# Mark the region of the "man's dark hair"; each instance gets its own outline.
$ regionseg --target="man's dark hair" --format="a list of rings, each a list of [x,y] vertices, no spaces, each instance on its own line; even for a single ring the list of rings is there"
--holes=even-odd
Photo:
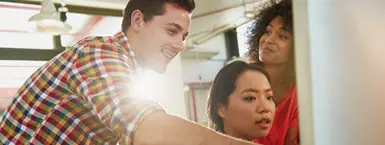
[[[165,4],[172,4],[177,6],[189,12],[190,14],[195,8],[195,4],[194,0],[129,0],[129,1],[126,6],[123,13],[123,20],[122,25],[121,27],[123,32],[127,31],[130,25],[131,21],[131,14],[132,14],[134,10],[140,10],[144,15],[144,21],[146,22],[152,19],[154,17],[152,16],[163,15],[165,12]]]
[[[242,61],[234,61],[221,69],[216,76],[211,87],[208,98],[207,105],[207,112],[210,124],[210,128],[211,128],[217,131],[223,131],[224,127],[223,120],[219,115],[217,111],[220,105],[227,105],[231,94],[236,88],[236,82],[239,76],[246,71],[251,70],[249,71],[254,71],[261,72],[270,82],[269,74],[260,66],[256,64],[249,64]]]
[[[284,29],[290,33],[293,34],[293,26],[292,5],[291,0],[283,0],[277,3],[271,0],[264,3],[257,7],[256,13],[254,17],[254,21],[250,29],[248,41],[249,47],[248,55],[249,55],[251,60],[255,62],[261,63],[259,59],[259,55],[258,51],[259,47],[259,43],[260,39],[265,32],[267,27],[269,24],[271,20],[273,20],[276,16],[280,16],[284,19],[283,20]]]

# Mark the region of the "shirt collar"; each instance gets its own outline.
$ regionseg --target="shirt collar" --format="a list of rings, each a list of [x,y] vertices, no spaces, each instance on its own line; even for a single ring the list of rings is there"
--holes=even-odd
[[[129,43],[128,39],[125,34],[126,33],[119,31],[121,32],[116,33],[114,36],[114,37],[118,42],[121,46],[123,46],[124,49],[127,50],[132,59],[134,66],[132,67],[136,68],[134,69],[140,73],[143,73],[143,71],[141,67],[139,65],[136,59],[136,56],[134,50]]]

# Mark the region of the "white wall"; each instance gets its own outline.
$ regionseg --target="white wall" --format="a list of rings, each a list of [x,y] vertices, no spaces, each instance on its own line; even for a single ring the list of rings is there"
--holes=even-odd
[[[188,119],[195,121],[195,114],[197,122],[203,125],[207,125],[208,121],[207,108],[206,110],[207,104],[207,100],[209,92],[209,88],[204,88],[194,89],[190,88],[186,93],[185,95],[188,106]],[[194,102],[195,104],[195,109],[194,106]],[[195,98],[194,100],[192,99]]]
[[[182,71],[182,65],[180,55],[178,55],[169,65],[166,72],[162,76],[164,77],[163,81],[159,82],[157,83],[159,83],[158,87],[163,87],[164,89],[164,93],[160,94],[161,95],[159,100],[158,100],[161,105],[163,105],[167,112],[171,114],[177,115],[181,117],[186,118],[187,117],[187,113],[184,94],[183,76]]]
[[[301,144],[310,145],[382,145],[385,141],[383,134],[385,134],[385,105],[383,105],[385,101],[385,64],[385,34],[385,20],[383,15],[385,12],[385,1],[377,0],[370,0],[364,1],[356,0],[346,1],[324,0],[308,0],[306,1],[296,1],[296,16],[295,24],[297,24],[296,28],[296,47],[297,67],[298,75],[301,129],[306,125],[304,130],[301,134],[303,139]],[[303,15],[308,13],[308,17]],[[309,109],[312,114],[308,114]]]
[[[222,68],[224,63],[220,61],[197,60],[196,60],[183,60],[183,80],[185,83],[194,82],[208,82],[213,80],[218,71]]]
[[[226,60],[227,56],[226,47],[226,43],[224,34],[220,34],[203,43],[199,45],[196,45],[197,48],[191,50],[195,51],[212,52],[218,52],[220,53],[212,58],[212,59],[221,60]]]
[[[198,122],[203,123],[207,123],[208,119],[207,118],[207,108],[206,110],[207,104],[207,100],[209,91],[208,87],[207,89],[197,89],[195,90],[196,98],[195,96],[197,108],[197,116]]]
[[[185,83],[194,82],[207,82],[212,81],[217,73],[223,66],[225,62],[227,56],[225,40],[224,34],[219,34],[221,35],[216,36],[202,44],[196,47],[199,47],[192,50],[194,51],[213,52],[220,52],[215,56],[211,59],[213,60],[208,60],[197,57],[196,59],[183,59],[182,61],[183,73],[183,79]]]

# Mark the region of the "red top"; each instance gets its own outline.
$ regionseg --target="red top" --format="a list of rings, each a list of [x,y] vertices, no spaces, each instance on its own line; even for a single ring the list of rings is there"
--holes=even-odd
[[[299,125],[298,116],[298,112],[297,93],[296,88],[293,84],[288,87],[285,93],[284,98],[281,102],[276,108],[276,112],[273,124],[271,129],[269,133],[265,138],[259,139],[254,140],[255,143],[259,143],[265,145],[284,145],[284,140],[287,132],[289,128],[297,128]]]

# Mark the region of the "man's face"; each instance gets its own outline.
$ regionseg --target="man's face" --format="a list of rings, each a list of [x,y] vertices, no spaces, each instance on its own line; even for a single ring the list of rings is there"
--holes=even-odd
[[[187,11],[181,8],[176,5],[168,4],[164,4],[165,11],[165,15],[155,16],[150,20],[146,22],[140,27],[138,29],[138,37],[137,42],[138,41],[134,47],[137,57],[139,65],[145,68],[154,70],[159,73],[163,73],[166,69],[169,62],[180,52],[184,50],[184,42],[188,34],[188,31],[191,19],[191,14]]]

